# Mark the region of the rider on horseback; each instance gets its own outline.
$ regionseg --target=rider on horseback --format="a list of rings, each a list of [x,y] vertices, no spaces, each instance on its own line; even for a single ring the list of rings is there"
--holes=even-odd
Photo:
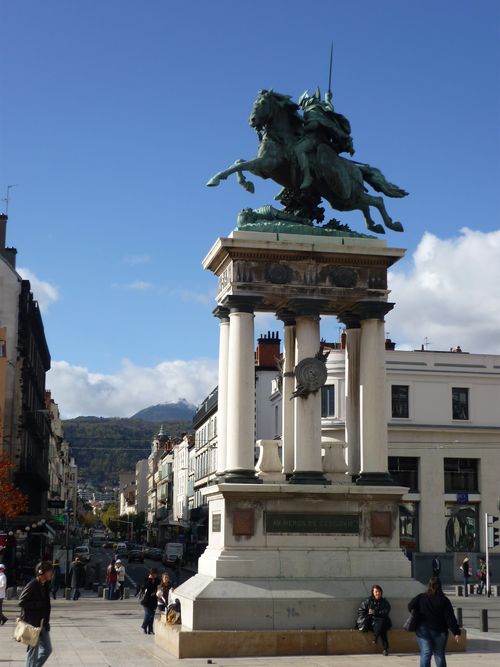
[[[319,87],[312,96],[306,91],[299,100],[299,104],[303,110],[303,128],[304,134],[294,146],[295,153],[302,172],[303,178],[300,188],[305,190],[312,185],[313,181],[311,170],[311,156],[315,155],[316,151],[321,144],[326,144],[332,148],[336,155],[346,151],[352,156],[354,152],[350,123],[346,117],[334,111],[330,92],[325,93],[325,101],[321,100]]]

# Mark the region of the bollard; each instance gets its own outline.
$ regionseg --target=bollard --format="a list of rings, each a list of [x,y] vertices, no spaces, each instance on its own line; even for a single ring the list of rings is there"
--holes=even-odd
[[[456,610],[457,622],[459,627],[463,627],[463,611],[461,607],[457,607]]]
[[[488,611],[487,609],[483,609],[481,610],[480,623],[480,628],[482,632],[488,632]]]
[[[67,588],[66,587],[64,596],[66,600],[70,600],[71,598],[71,588]]]
[[[97,591],[98,598],[103,596],[103,591],[104,589],[102,585],[99,585]]]
[[[123,596],[124,599],[129,599],[130,597],[130,591],[129,587],[124,587]]]
[[[15,586],[13,587],[11,587],[7,588],[6,593],[6,599],[9,600],[14,599],[17,595],[17,590]]]
[[[102,597],[105,601],[107,598],[107,588],[103,587],[102,593]]]
[[[457,596],[463,596],[463,587],[461,585],[457,585],[456,588],[456,592]]]

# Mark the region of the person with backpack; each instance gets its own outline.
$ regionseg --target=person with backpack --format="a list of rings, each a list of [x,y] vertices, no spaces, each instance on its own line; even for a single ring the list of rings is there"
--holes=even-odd
[[[107,594],[107,599],[110,600],[114,599],[114,594],[117,582],[117,573],[115,565],[115,561],[116,560],[112,559],[107,568],[106,574]]]
[[[83,564],[78,557],[76,557],[70,568],[70,584],[72,591],[72,600],[77,601],[81,596],[80,589],[85,586],[85,568]]]

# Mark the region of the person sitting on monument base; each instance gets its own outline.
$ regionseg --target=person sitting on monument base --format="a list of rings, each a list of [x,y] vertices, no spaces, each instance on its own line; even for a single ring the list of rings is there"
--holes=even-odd
[[[387,657],[389,647],[387,635],[388,630],[393,626],[389,616],[391,608],[390,603],[383,596],[383,589],[378,585],[373,585],[370,597],[364,600],[361,604],[358,610],[356,624],[357,629],[363,632],[373,631],[374,635],[373,643],[376,645],[380,636],[383,648],[383,655]]]

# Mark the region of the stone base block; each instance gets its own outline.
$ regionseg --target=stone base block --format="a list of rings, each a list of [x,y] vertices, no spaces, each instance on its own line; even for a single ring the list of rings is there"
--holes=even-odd
[[[331,628],[348,629],[353,627],[360,602],[369,596],[374,583],[380,584],[391,604],[391,619],[396,627],[401,627],[408,615],[407,604],[410,599],[423,591],[422,585],[408,578],[397,578],[379,577],[375,582],[371,578],[327,579],[315,578],[293,579],[243,579],[237,580],[215,579],[198,574],[187,581],[175,591],[175,597],[180,599],[183,623],[187,629],[196,630],[314,630]]]
[[[155,640],[157,644],[177,658],[265,657],[269,656],[326,655],[343,655],[380,654],[382,650],[381,645],[372,645],[373,633],[363,633],[356,630],[304,630],[282,631],[196,631],[188,630],[179,625],[169,627],[163,619],[155,625]],[[418,648],[414,633],[410,633],[400,629],[393,629],[388,634],[390,653],[409,654],[418,653]],[[447,646],[447,652],[464,652],[466,648],[466,633],[463,629],[458,645],[451,636]]]

